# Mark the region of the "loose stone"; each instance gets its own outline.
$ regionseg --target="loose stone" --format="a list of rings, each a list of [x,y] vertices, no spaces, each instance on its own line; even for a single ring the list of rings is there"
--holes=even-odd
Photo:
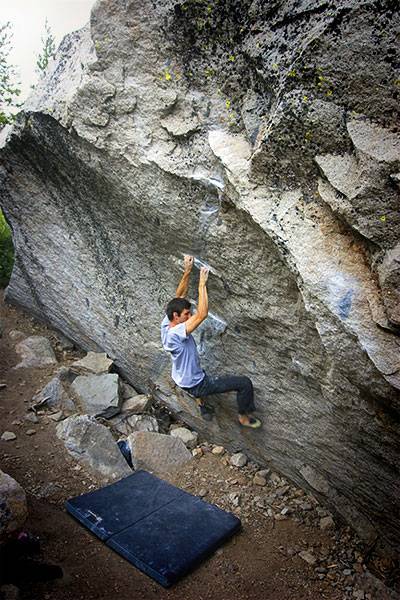
[[[25,420],[36,424],[39,423],[39,419],[37,415],[35,413],[31,412],[30,412],[25,415]]]
[[[192,450],[192,453],[193,457],[198,458],[199,458],[203,455],[203,451],[202,448],[198,447]]]
[[[5,431],[1,436],[1,440],[6,441],[11,441],[16,439],[17,437],[15,433],[9,431]]]
[[[197,432],[190,431],[190,430],[184,427],[179,427],[174,429],[170,432],[170,436],[177,437],[183,441],[187,448],[192,449],[196,446],[198,438]]]
[[[267,480],[268,480],[269,477],[271,473],[271,470],[269,469],[261,469],[255,474],[257,475]]]
[[[228,499],[231,504],[235,507],[238,507],[240,503],[241,498],[240,494],[236,492],[233,492],[228,494]]]
[[[243,453],[235,453],[230,459],[230,464],[233,466],[240,468],[246,465],[248,460],[246,455]]]
[[[212,454],[219,456],[223,455],[225,452],[225,451],[224,447],[220,446],[216,446],[211,450]]]
[[[253,479],[253,484],[256,485],[261,486],[265,486],[267,482],[267,480],[258,473],[257,472]]]
[[[59,411],[50,415],[50,419],[56,422],[57,422],[61,421],[64,417],[63,411]]]
[[[299,552],[299,556],[306,562],[311,565],[314,565],[317,561],[317,560],[313,554],[306,550]]]
[[[336,526],[335,525],[333,518],[330,516],[326,516],[322,518],[321,517],[319,525],[321,530],[325,530],[332,529]]]

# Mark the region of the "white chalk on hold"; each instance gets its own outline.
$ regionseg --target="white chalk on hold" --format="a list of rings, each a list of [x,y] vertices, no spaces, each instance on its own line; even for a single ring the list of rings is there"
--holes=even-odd
[[[211,188],[216,188],[219,190],[223,190],[225,186],[222,176],[216,175],[210,175],[208,171],[200,167],[194,169],[191,175],[191,177],[193,180],[203,184],[203,185],[213,187]]]
[[[216,187],[221,190],[223,190],[225,186],[224,182],[214,177],[210,177],[209,179],[210,183]]]
[[[213,313],[209,312],[208,315],[212,320],[213,321],[213,325],[216,331],[220,332],[224,332],[225,331],[227,327],[227,323],[222,319]]]
[[[218,271],[212,267],[212,266],[207,263],[196,257],[194,257],[194,266],[200,270],[202,267],[206,267],[209,271],[209,272],[218,277],[221,277]]]
[[[200,210],[201,215],[204,217],[209,217],[211,216],[220,210],[219,206],[212,206],[210,207],[202,207]]]

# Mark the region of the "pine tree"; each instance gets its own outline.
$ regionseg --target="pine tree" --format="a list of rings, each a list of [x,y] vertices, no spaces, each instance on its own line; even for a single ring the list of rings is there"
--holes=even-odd
[[[9,63],[8,59],[11,48],[12,33],[11,31],[11,23],[7,22],[0,26],[0,129],[6,124],[11,122],[14,117],[12,109],[19,106],[17,99],[21,92],[18,82],[16,84],[17,78],[15,67]]]
[[[51,31],[51,30],[46,17],[45,24],[45,32],[41,39],[43,44],[42,53],[39,54],[36,64],[38,73],[41,77],[46,70],[50,59],[54,57],[56,49],[55,43],[55,39]]]

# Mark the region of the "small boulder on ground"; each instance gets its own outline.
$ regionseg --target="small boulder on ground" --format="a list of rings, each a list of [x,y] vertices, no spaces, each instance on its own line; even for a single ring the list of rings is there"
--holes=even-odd
[[[128,442],[131,450],[133,464],[135,469],[145,469],[157,473],[164,473],[178,468],[193,459],[191,452],[186,447],[182,441],[169,435],[141,431],[130,434],[128,438]]]
[[[145,412],[150,409],[152,404],[152,400],[151,396],[145,395],[140,394],[129,398],[123,401],[121,409],[122,413],[128,412],[136,414],[140,414]]]
[[[171,430],[170,435],[177,438],[181,439],[187,448],[193,449],[197,446],[198,436],[197,432],[192,431],[184,427],[178,427]]]
[[[16,345],[16,352],[21,355],[22,361],[14,367],[14,369],[21,368],[40,368],[57,363],[57,360],[49,340],[45,337],[39,336],[32,336],[23,340]]]
[[[62,383],[60,376],[57,375],[51,379],[41,391],[32,398],[32,403],[31,408],[36,411],[40,408],[48,408],[52,409],[57,408],[72,412],[76,411],[74,403],[68,394]]]
[[[71,385],[72,390],[77,397],[83,413],[96,416],[101,416],[105,418],[110,418],[120,412],[120,408],[121,402],[119,392],[118,375],[105,373],[98,375],[82,375],[77,377]]]
[[[120,451],[117,444],[108,428],[98,423],[93,416],[85,415],[74,415],[59,423],[56,428],[57,436],[63,441],[68,452],[79,462],[87,466],[108,480],[114,480],[119,479],[131,473],[131,470],[127,464]]]
[[[89,373],[96,374],[108,373],[113,363],[113,361],[104,353],[88,352],[86,356],[79,360],[72,363],[71,368],[76,371]]]
[[[22,527],[27,517],[27,509],[26,496],[24,491],[20,484],[7,474],[0,470],[0,540],[21,527]]]

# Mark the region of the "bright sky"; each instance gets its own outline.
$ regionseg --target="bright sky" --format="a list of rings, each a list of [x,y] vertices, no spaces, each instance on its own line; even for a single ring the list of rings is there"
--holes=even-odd
[[[12,24],[13,37],[12,41],[13,49],[9,56],[9,62],[17,67],[20,75],[22,94],[20,98],[24,100],[29,93],[31,84],[35,83],[37,77],[35,70],[37,57],[42,49],[41,38],[44,34],[46,17],[53,34],[57,48],[65,34],[81,28],[89,21],[91,8],[95,0],[0,0],[1,7],[0,14],[0,20],[2,24],[8,21]]]

